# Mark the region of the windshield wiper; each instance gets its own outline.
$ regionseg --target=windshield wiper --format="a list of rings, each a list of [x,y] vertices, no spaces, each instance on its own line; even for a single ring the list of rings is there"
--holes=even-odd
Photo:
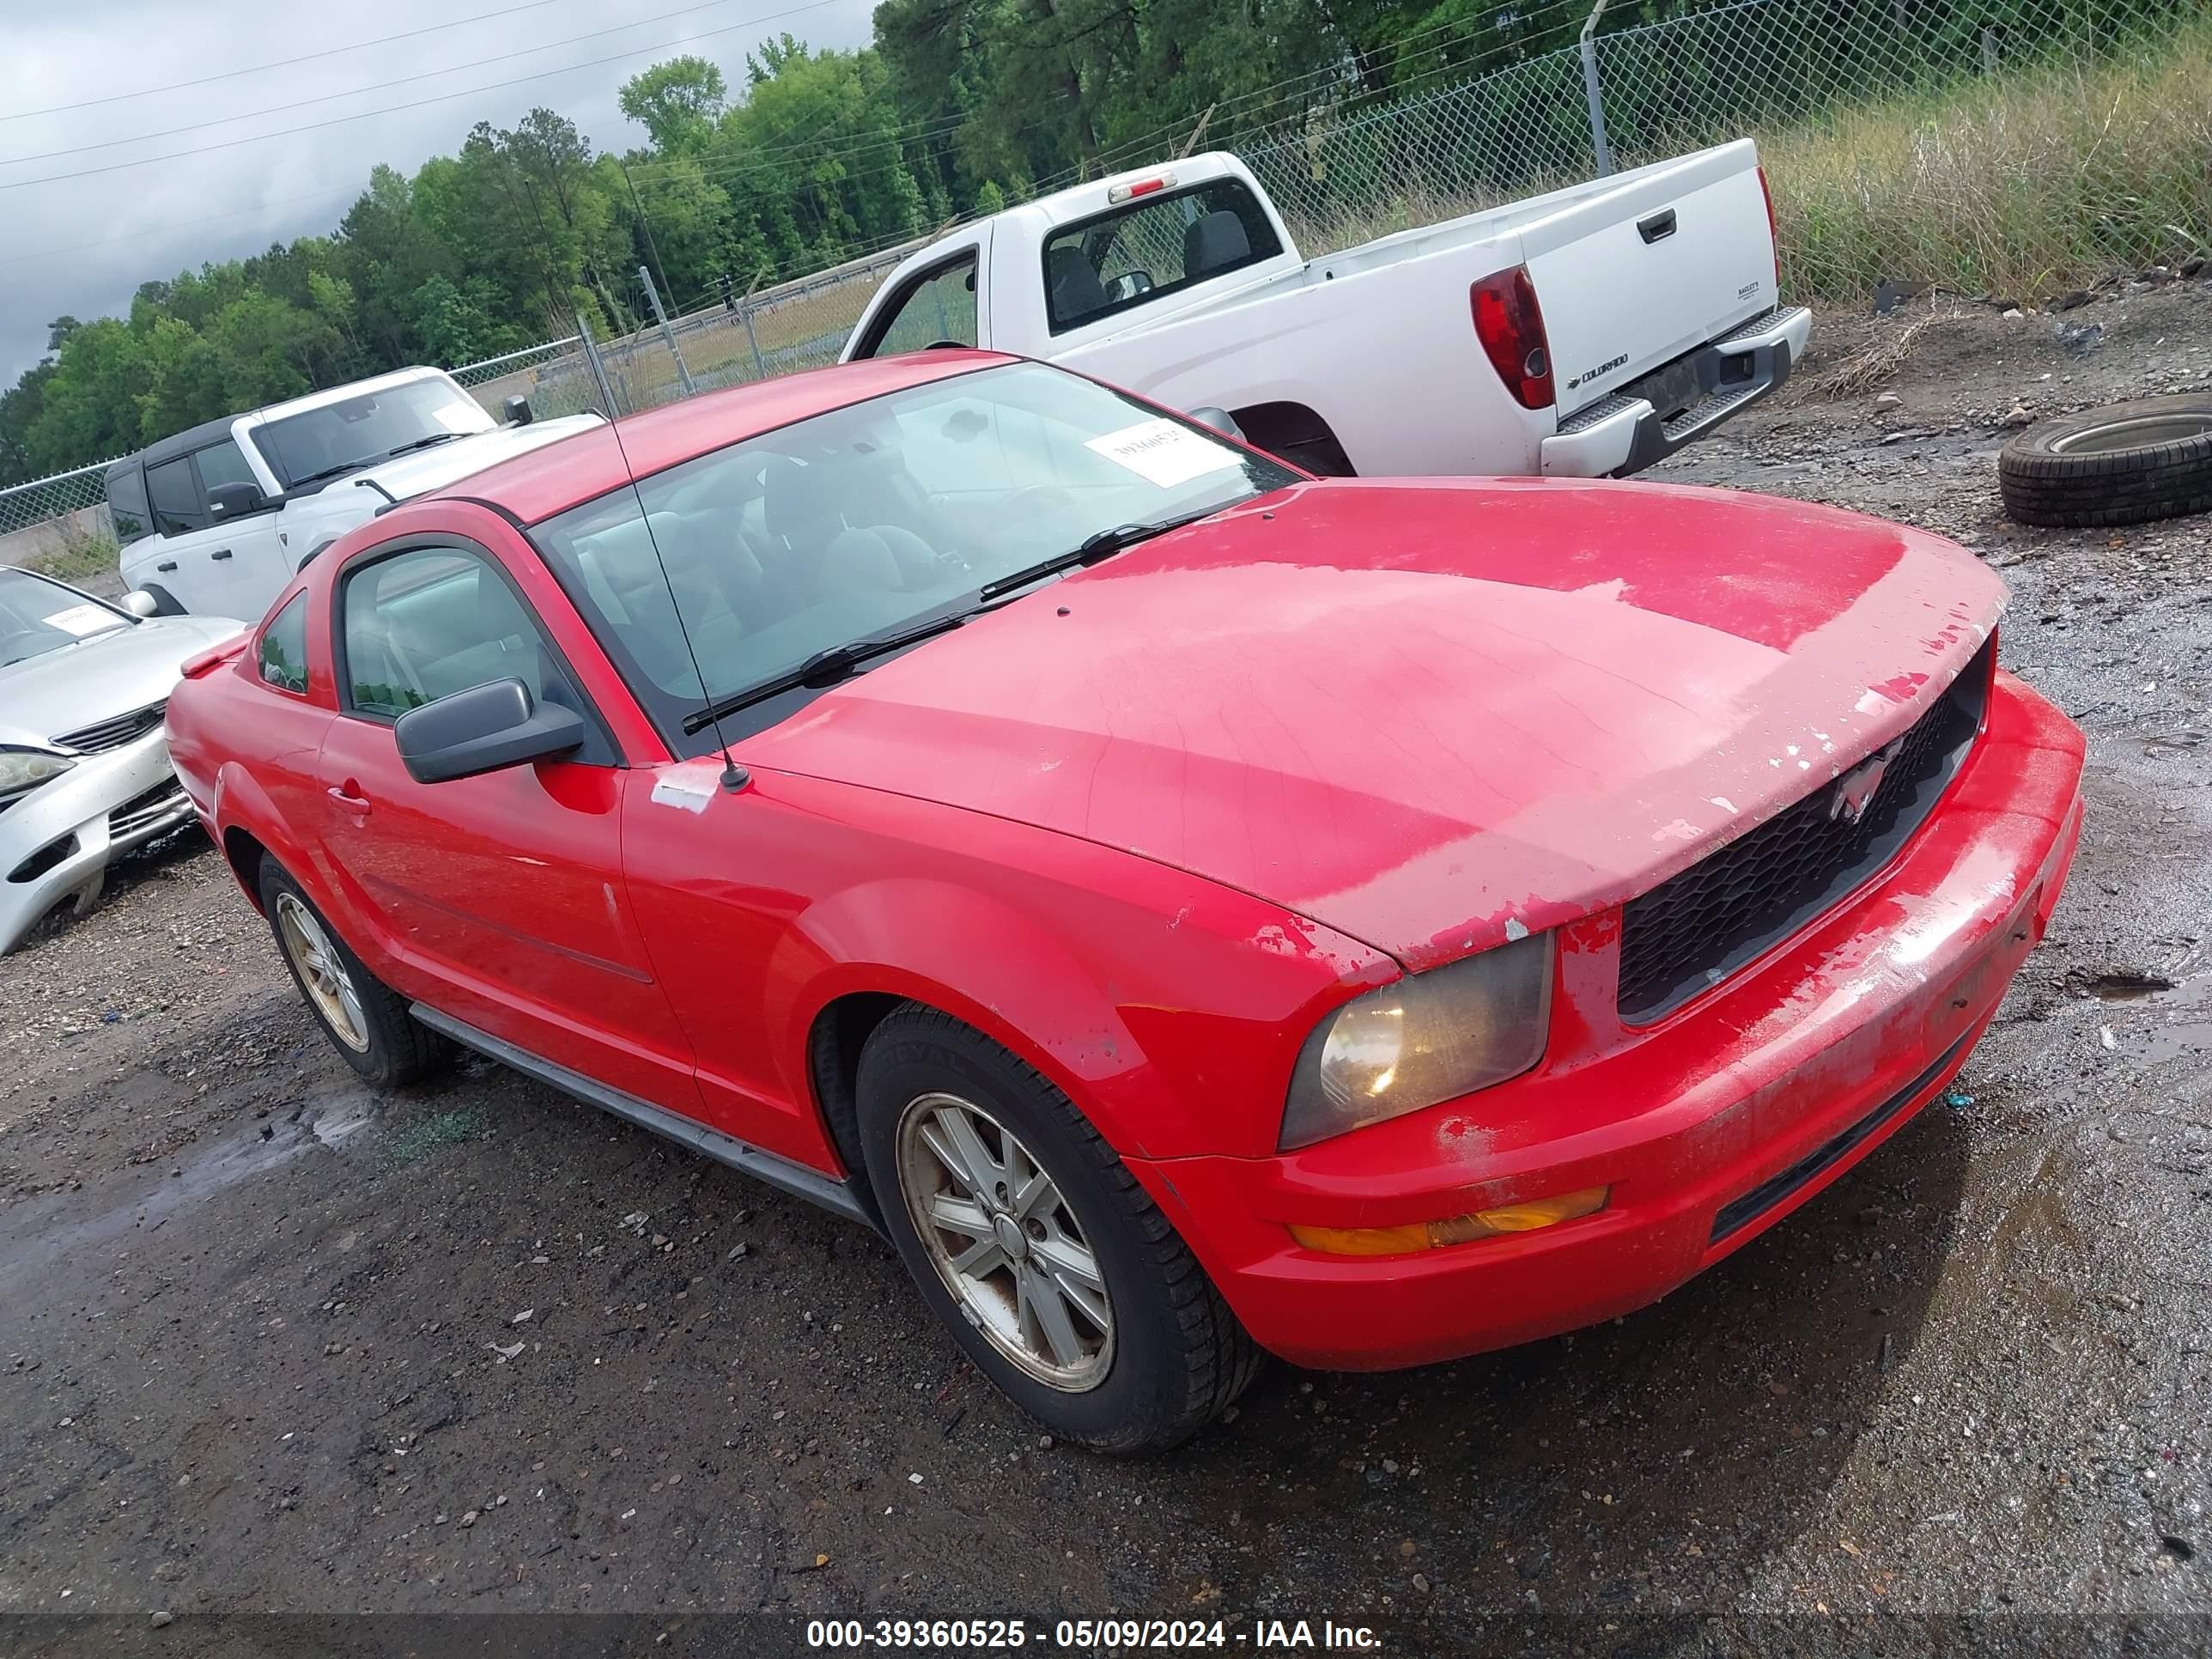
[[[1182,516],[1151,523],[1130,522],[1095,532],[1075,548],[992,581],[981,589],[979,598],[986,602],[1063,570],[1091,565],[1134,545],[1191,523],[1220,510],[1218,504]]]
[[[386,452],[385,459],[392,459],[456,441],[465,434],[450,431],[434,434],[402,444]]]
[[[373,464],[372,458],[363,457],[331,466],[291,481],[287,489],[287,494],[295,492],[311,484],[336,477]]]
[[[960,611],[940,616],[876,638],[851,641],[817,651],[791,670],[726,696],[686,717],[682,726],[685,736],[694,735],[713,725],[717,720],[799,687],[826,687],[849,676],[862,663],[962,625],[974,612]]]

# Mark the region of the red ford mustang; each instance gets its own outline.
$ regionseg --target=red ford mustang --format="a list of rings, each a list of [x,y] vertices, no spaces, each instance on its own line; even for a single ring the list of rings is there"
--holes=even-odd
[[[884,1231],[973,1362],[1054,1431],[1115,1451],[1172,1444],[1228,1404],[1264,1350],[1316,1367],[1399,1367],[1541,1337],[1646,1304],[1760,1232],[1870,1152],[1956,1073],[2052,910],[2077,842],[2081,737],[2060,713],[1994,665],[2002,584],[1959,547],[1900,526],[1778,500],[1632,484],[1313,480],[1182,417],[1044,365],[955,350],[849,366],[699,399],[572,438],[386,513],[305,568],[253,635],[198,660],[168,707],[176,767],[339,1052],[373,1083],[404,1083],[457,1041]]]

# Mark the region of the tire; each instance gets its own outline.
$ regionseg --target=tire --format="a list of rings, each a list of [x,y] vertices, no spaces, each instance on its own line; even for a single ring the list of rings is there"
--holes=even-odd
[[[950,1016],[909,1002],[884,1018],[863,1046],[858,1073],[858,1114],[866,1168],[890,1235],[925,1298],[974,1364],[1028,1414],[1058,1436],[1111,1455],[1136,1455],[1164,1450],[1188,1438],[1229,1406],[1252,1380],[1262,1357],[1192,1254],[1121,1160],[1066,1096],[1031,1067]],[[982,1206],[928,1146],[927,1129],[949,1146],[948,1112],[966,1121],[1000,1172],[1049,1183],[1031,1210],[1001,1205],[994,1217],[1000,1267],[980,1279],[957,1275],[950,1262],[954,1246],[988,1242],[984,1227],[929,1229],[935,1243],[926,1243],[915,1211],[937,1201],[982,1216]],[[1048,1251],[1063,1266],[1087,1257],[1103,1289],[1105,1328],[1076,1312],[1074,1295],[1060,1298],[1060,1334],[1078,1337],[1078,1355],[1053,1342],[1045,1320],[1024,1321],[1019,1261],[1025,1261],[1036,1285]]]
[[[2125,402],[2048,421],[2025,430],[2005,444],[1999,459],[2000,485],[2005,512],[2018,522],[2046,526],[2108,526],[2212,511],[2212,396],[2193,394]]]
[[[262,908],[269,921],[278,951],[307,1005],[342,1058],[365,1080],[376,1088],[400,1087],[430,1075],[450,1060],[451,1049],[444,1039],[411,1018],[408,1001],[375,978],[289,876],[272,860],[264,859],[258,881]],[[334,990],[331,975],[302,965],[319,959],[343,975],[347,994]]]

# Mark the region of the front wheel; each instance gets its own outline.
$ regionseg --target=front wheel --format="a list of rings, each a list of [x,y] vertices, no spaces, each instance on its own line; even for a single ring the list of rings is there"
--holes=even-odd
[[[1249,1382],[1261,1356],[1189,1251],[1120,1159],[1062,1092],[1020,1060],[946,1014],[911,1004],[886,1018],[863,1048],[857,1099],[866,1166],[893,1241],[925,1297],[975,1364],[1024,1410],[1059,1435],[1103,1451],[1130,1455],[1167,1449],[1187,1438],[1229,1405]]]
[[[304,999],[338,1053],[356,1072],[375,1087],[398,1086],[416,1081],[434,1071],[450,1053],[443,1039],[413,1020],[406,1000],[376,979],[325,920],[291,877],[271,860],[264,862],[258,884],[263,907],[284,961]]]

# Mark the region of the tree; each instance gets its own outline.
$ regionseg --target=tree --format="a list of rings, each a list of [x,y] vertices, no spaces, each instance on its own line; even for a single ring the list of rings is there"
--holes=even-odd
[[[726,106],[726,87],[721,70],[708,59],[686,55],[653,66],[633,77],[620,88],[617,103],[625,116],[646,127],[655,149],[667,155],[691,153],[705,146]]]

